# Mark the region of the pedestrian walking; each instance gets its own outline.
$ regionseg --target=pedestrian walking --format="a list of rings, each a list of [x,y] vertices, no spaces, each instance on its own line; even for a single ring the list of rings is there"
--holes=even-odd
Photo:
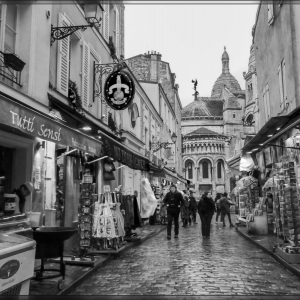
[[[194,192],[191,189],[190,192],[190,214],[192,218],[192,220],[194,224],[199,224],[196,222],[197,208],[197,202],[194,196],[193,195]]]
[[[216,223],[218,223],[218,219],[221,213],[220,205],[221,193],[217,193],[217,195],[215,199],[216,213]],[[221,220],[220,218],[220,223],[222,223]]]
[[[221,219],[221,222],[223,222],[223,227],[226,227],[225,222],[225,216],[227,215],[229,220],[230,226],[231,227],[235,227],[232,223],[231,219],[230,208],[231,205],[235,205],[227,198],[227,193],[225,192],[220,200]]]
[[[209,198],[207,192],[205,192],[201,200],[199,201],[198,206],[198,212],[200,217],[201,223],[202,236],[205,240],[210,238],[210,227],[212,218],[215,211],[215,205],[213,199]]]
[[[183,225],[182,227],[186,227],[189,221],[190,217],[190,207],[189,209],[190,203],[189,196],[185,194],[183,197],[184,203],[181,207],[181,214]]]
[[[179,215],[181,206],[184,204],[183,198],[182,194],[177,191],[177,187],[175,185],[171,185],[170,188],[170,192],[167,193],[165,197],[163,202],[164,204],[167,208],[167,217],[168,221],[167,228],[167,238],[171,240],[171,232],[173,220],[174,220],[175,234],[174,238],[178,238],[179,230]]]

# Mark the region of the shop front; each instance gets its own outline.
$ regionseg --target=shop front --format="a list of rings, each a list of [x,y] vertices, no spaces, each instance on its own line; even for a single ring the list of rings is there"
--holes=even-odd
[[[300,248],[299,244],[300,230],[300,204],[299,200],[300,176],[300,136],[297,126],[300,122],[299,116],[295,112],[288,117],[281,117],[271,118],[255,137],[249,143],[244,146],[243,150],[251,153],[256,159],[256,163],[260,171],[259,176],[259,180],[262,206],[263,212],[266,216],[267,227],[270,234],[276,234],[278,241],[277,254],[289,262],[300,263]],[[279,237],[283,238],[284,244],[279,244]]]

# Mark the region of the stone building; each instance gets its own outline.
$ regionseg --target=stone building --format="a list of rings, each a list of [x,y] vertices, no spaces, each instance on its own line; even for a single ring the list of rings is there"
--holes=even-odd
[[[183,142],[182,158],[185,178],[192,182],[191,187],[195,188],[197,198],[206,191],[213,193],[214,198],[218,191],[224,191],[229,192],[235,185],[235,179],[228,167],[226,161],[233,156],[239,154],[242,147],[243,147],[246,136],[255,132],[254,122],[245,123],[245,110],[249,111],[249,115],[253,111],[252,102],[246,103],[247,96],[234,76],[230,73],[229,64],[229,56],[224,46],[224,51],[221,59],[222,63],[222,73],[217,79],[212,88],[211,97],[198,97],[195,92],[195,100],[183,108],[181,121],[182,126]],[[252,79],[251,75],[253,72],[248,71],[247,76]],[[246,110],[249,103],[252,105],[250,109]]]

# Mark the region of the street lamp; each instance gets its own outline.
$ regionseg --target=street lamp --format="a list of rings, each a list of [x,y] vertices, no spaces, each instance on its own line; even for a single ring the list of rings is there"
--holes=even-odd
[[[61,40],[67,37],[77,31],[81,29],[86,31],[87,27],[91,27],[96,26],[97,23],[99,28],[100,26],[100,21],[103,19],[100,17],[101,13],[101,9],[99,4],[96,3],[92,4],[83,4],[85,16],[86,21],[90,24],[86,25],[72,26],[54,27],[51,24],[51,46],[55,40]]]

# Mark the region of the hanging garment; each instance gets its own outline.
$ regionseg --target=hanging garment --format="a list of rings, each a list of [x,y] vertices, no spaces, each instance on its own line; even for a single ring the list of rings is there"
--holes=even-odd
[[[144,178],[140,181],[142,182],[141,191],[141,217],[144,218],[148,218],[154,214],[157,206],[158,202],[154,194],[149,181],[147,178]]]
[[[131,196],[131,198],[133,205],[134,219],[134,223],[132,227],[132,229],[135,229],[142,226],[142,220],[140,215],[139,208],[137,200],[137,197],[133,196]]]
[[[133,199],[131,199],[131,196],[127,195],[123,195],[122,200],[122,208],[125,210],[124,225],[125,228],[130,228],[135,225],[134,220],[134,216],[133,203]]]

